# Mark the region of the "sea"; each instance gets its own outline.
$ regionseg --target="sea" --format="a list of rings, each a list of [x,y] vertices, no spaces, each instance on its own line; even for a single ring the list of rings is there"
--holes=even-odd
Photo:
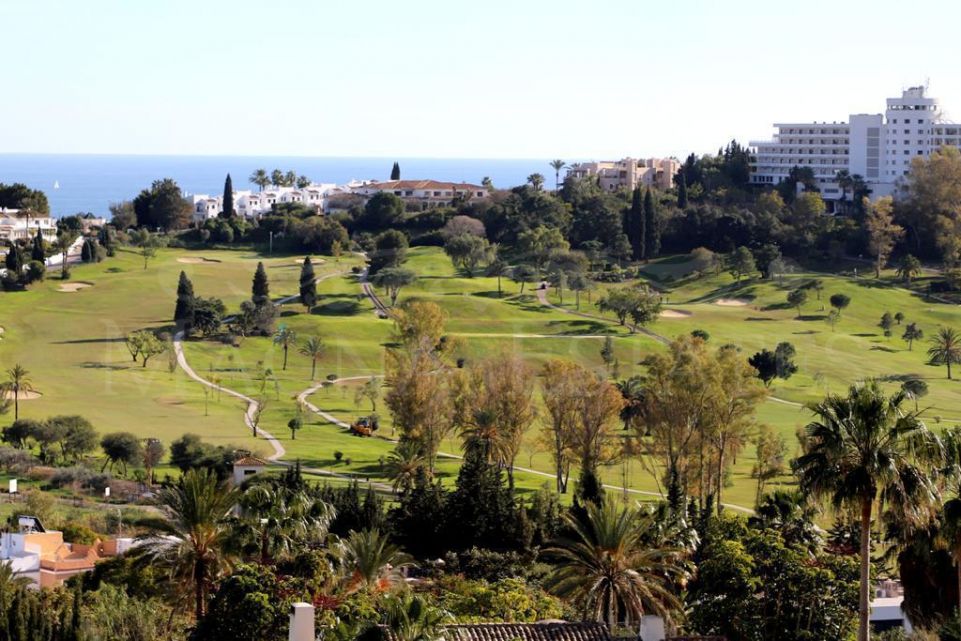
[[[20,182],[46,193],[53,215],[57,217],[81,213],[105,216],[111,203],[132,199],[156,179],[173,178],[186,194],[222,194],[225,177],[229,172],[235,190],[258,188],[247,181],[251,173],[261,167],[269,173],[275,168],[307,176],[315,182],[343,184],[353,180],[387,180],[394,162],[399,162],[402,179],[426,179],[480,183],[484,177],[490,177],[495,187],[504,188],[523,184],[531,173],[543,173],[547,186],[553,185],[554,175],[548,159],[445,159],[411,158],[203,156],[144,155],[0,154],[0,183]]]

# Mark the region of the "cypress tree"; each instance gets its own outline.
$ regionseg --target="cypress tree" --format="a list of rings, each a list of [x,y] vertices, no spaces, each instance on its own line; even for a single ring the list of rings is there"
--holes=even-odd
[[[269,284],[267,275],[263,263],[259,262],[257,266],[252,285],[252,301],[255,306],[259,308],[270,304]]]
[[[23,257],[20,248],[12,242],[10,242],[5,261],[5,267],[12,273],[18,275],[22,272],[23,264]]]
[[[652,193],[649,187],[645,194],[644,200],[645,238],[645,259],[649,260],[658,256],[660,249],[660,234],[659,223]]]
[[[228,173],[225,180],[223,197],[222,202],[223,207],[222,208],[221,217],[226,218],[230,218],[235,215],[233,199],[233,195],[232,180],[230,174]]]
[[[390,176],[390,180],[400,180],[400,176],[401,176],[400,172],[399,163],[395,161],[392,168]]]
[[[682,171],[677,174],[677,205],[679,209],[686,209],[688,202],[687,183],[685,173]]]
[[[300,296],[300,302],[306,307],[308,312],[316,305],[317,298],[316,283],[316,277],[310,257],[306,256],[303,262],[300,277],[300,286],[299,290]]]
[[[31,260],[42,262],[44,262],[46,257],[44,251],[43,240],[40,229],[38,227],[37,233],[33,240],[33,244],[31,256]]]
[[[179,328],[188,329],[193,320],[195,308],[195,295],[192,283],[187,276],[184,271],[181,271],[177,289],[177,298],[174,315],[174,321]]]
[[[94,251],[92,248],[91,243],[89,239],[85,239],[82,245],[81,258],[82,262],[87,263],[94,261]]]
[[[642,260],[645,256],[646,230],[646,224],[642,202],[642,198],[640,188],[635,188],[632,194],[632,200],[630,208],[627,215],[627,234],[632,250],[634,260]]]

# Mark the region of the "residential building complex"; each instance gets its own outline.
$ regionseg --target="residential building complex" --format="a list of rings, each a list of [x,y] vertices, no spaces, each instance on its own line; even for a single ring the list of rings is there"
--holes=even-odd
[[[489,191],[487,187],[468,183],[459,183],[430,180],[394,180],[390,181],[368,181],[350,188],[351,193],[362,196],[366,199],[378,193],[385,192],[394,194],[409,204],[419,204],[425,207],[446,206],[452,205],[457,199],[482,199],[488,197]]]
[[[628,157],[617,161],[607,161],[576,163],[569,167],[566,174],[568,178],[580,179],[591,176],[596,176],[601,187],[607,191],[617,191],[622,189],[633,190],[638,187],[653,187],[666,190],[672,187],[674,178],[681,166],[680,162],[673,158],[660,158],[636,159]]]
[[[269,212],[275,204],[294,203],[302,203],[315,208],[319,211],[326,211],[326,198],[337,186],[332,184],[313,184],[305,188],[276,187],[261,191],[242,190],[233,192],[235,214],[247,218],[257,218]],[[217,217],[223,212],[223,197],[204,194],[196,194],[188,197],[193,205],[193,221],[200,223],[208,219]]]
[[[927,95],[927,88],[919,86],[903,90],[900,98],[888,98],[885,114],[851,114],[846,122],[776,123],[777,134],[770,141],[752,141],[750,145],[753,149],[752,183],[764,185],[775,185],[785,180],[793,167],[810,168],[813,172],[823,197],[829,201],[847,197],[837,182],[837,173],[843,170],[863,178],[874,197],[892,194],[901,178],[909,173],[912,158],[925,157],[942,145],[961,145],[961,127],[949,122],[944,118],[937,100]]]
[[[38,228],[43,238],[48,242],[52,242],[56,239],[57,229],[56,219],[47,216],[41,217],[20,217],[18,209],[0,208],[0,242],[32,239],[36,234]]]

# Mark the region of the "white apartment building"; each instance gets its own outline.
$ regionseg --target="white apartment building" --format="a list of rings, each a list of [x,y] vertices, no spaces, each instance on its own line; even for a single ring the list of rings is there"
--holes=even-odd
[[[893,194],[899,179],[908,174],[912,158],[925,157],[943,145],[961,146],[961,127],[947,121],[943,116],[937,100],[927,95],[927,88],[919,86],[902,91],[901,98],[888,98],[884,114],[852,114],[846,122],[775,123],[777,133],[770,141],[751,141],[753,153],[752,183],[764,185],[775,185],[785,180],[793,167],[808,168],[813,170],[823,197],[828,201],[842,199],[842,191],[836,180],[837,171],[844,170],[863,177],[874,197]]]
[[[673,186],[673,180],[682,165],[676,158],[657,158],[637,159],[628,157],[617,161],[606,161],[574,163],[567,170],[566,177],[580,179],[590,176],[597,176],[600,185],[605,191],[632,190],[638,187],[653,187],[666,190]]]
[[[234,200],[234,208],[237,215],[247,218],[255,218],[270,212],[274,204],[293,203],[302,203],[315,207],[319,211],[325,211],[327,196],[337,188],[335,184],[312,184],[305,188],[275,187],[262,191],[241,190],[233,192]],[[188,197],[193,205],[193,221],[200,224],[205,220],[218,217],[223,212],[223,198],[219,195],[195,194]]]
[[[5,245],[6,241],[25,240],[33,239],[39,229],[43,238],[49,242],[56,240],[57,226],[56,219],[48,216],[41,217],[31,216],[29,219],[25,217],[19,217],[19,210],[0,207],[0,241]]]

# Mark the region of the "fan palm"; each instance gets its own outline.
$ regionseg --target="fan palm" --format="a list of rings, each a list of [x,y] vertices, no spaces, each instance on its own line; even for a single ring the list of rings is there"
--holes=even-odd
[[[928,350],[929,362],[934,365],[946,365],[947,369],[947,377],[950,381],[952,377],[951,368],[951,364],[961,363],[961,335],[954,328],[940,327],[936,336],[932,337],[931,342],[931,346]]]
[[[434,641],[443,637],[442,630],[442,624],[453,622],[453,617],[446,611],[431,605],[424,597],[417,595],[406,594],[386,599],[382,621],[383,627],[390,631],[389,638],[395,641]]]
[[[253,172],[249,178],[250,182],[258,186],[261,192],[264,188],[272,182],[265,169],[258,169]]]
[[[284,354],[284,359],[282,369],[286,371],[288,359],[288,353],[290,345],[296,343],[296,332],[285,325],[282,325],[273,337],[274,344],[282,346]]]
[[[244,492],[240,499],[245,530],[258,545],[261,563],[267,564],[271,557],[288,555],[299,543],[318,542],[325,538],[335,514],[333,507],[323,501],[314,498],[302,491],[289,491],[265,483],[252,485]]]
[[[15,421],[19,419],[19,402],[21,395],[36,392],[29,377],[29,372],[19,364],[7,370],[8,380],[2,384],[2,390],[4,393],[4,397],[12,396],[14,405]]]
[[[565,521],[570,534],[553,542],[543,553],[556,562],[546,585],[558,596],[572,599],[583,611],[585,615],[613,626],[619,622],[632,623],[649,613],[665,616],[680,607],[680,601],[671,590],[671,580],[684,578],[684,569],[680,549],[647,545],[643,539],[645,531],[650,527],[649,517],[630,510],[620,510],[609,500],[600,506],[589,504],[583,520],[567,514]]]
[[[359,531],[352,531],[347,538],[340,541],[336,552],[338,566],[345,590],[349,593],[364,590],[374,592],[388,591],[403,582],[401,571],[412,564],[410,558],[397,546],[391,543],[388,537],[377,529]]]
[[[415,484],[418,471],[426,465],[426,459],[423,455],[418,444],[411,440],[401,440],[386,460],[386,474],[391,480],[395,491],[404,492],[409,491]]]
[[[227,543],[230,535],[229,514],[237,503],[238,492],[219,480],[212,471],[195,469],[187,472],[177,484],[160,492],[158,504],[168,518],[154,522],[155,533],[141,537],[136,550],[141,558],[167,570],[173,579],[193,591],[195,616],[199,619],[204,615],[211,585],[220,572],[230,565],[231,558]]]
[[[939,495],[926,466],[937,464],[944,456],[942,442],[919,420],[917,413],[904,409],[908,397],[902,390],[887,398],[875,381],[867,385],[851,387],[847,396],[829,395],[822,402],[808,406],[816,418],[806,427],[805,452],[792,463],[802,491],[815,498],[829,497],[835,509],[854,508],[860,512],[860,599],[858,641],[868,641],[870,563],[870,529],[875,500],[881,499],[905,523],[920,522]]]
[[[316,366],[318,361],[325,351],[325,345],[323,341],[320,337],[310,337],[303,343],[299,349],[299,353],[311,359],[312,366],[311,373],[311,380],[316,380]]]

